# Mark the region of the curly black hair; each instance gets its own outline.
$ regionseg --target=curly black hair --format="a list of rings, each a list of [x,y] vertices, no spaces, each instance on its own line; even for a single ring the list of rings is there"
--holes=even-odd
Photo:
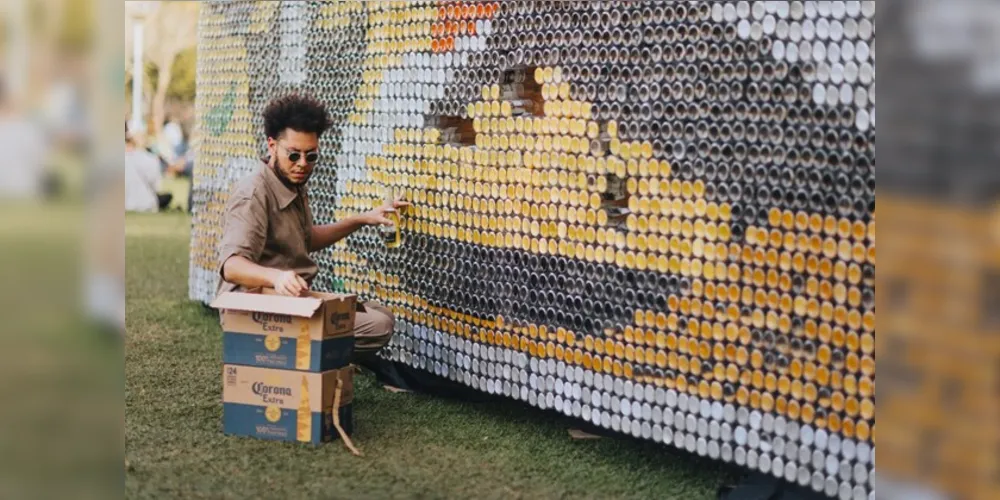
[[[316,99],[308,95],[294,93],[276,98],[269,102],[263,113],[265,133],[267,137],[276,139],[287,129],[305,133],[315,133],[318,137],[322,135],[332,124],[325,105]]]

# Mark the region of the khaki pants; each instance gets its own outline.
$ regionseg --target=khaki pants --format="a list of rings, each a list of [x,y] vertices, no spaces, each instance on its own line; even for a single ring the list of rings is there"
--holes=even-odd
[[[394,325],[394,318],[390,310],[380,304],[369,302],[362,303],[366,311],[356,313],[353,333],[355,338],[355,348],[353,362],[359,362],[370,361],[374,359],[376,353],[388,343],[392,337]]]

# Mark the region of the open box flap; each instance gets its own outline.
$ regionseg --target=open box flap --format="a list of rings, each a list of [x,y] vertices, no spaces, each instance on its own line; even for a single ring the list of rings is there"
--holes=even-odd
[[[325,302],[332,301],[336,301],[355,300],[355,310],[358,312],[366,312],[366,309],[363,303],[359,300],[357,300],[357,295],[353,294],[318,292],[314,291],[310,291],[307,293],[311,296],[319,298]]]
[[[334,293],[311,291],[311,290],[307,292],[310,296],[318,298],[324,301],[335,300],[346,300],[356,298],[356,295],[352,294],[338,293]]]
[[[212,308],[242,310],[278,314],[284,314],[308,318],[312,317],[323,303],[322,299],[310,297],[293,297],[255,293],[228,292],[222,294],[211,304]]]

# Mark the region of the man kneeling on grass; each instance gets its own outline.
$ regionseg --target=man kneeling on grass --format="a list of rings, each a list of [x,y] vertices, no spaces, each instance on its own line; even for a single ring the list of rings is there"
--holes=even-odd
[[[408,204],[400,201],[391,202],[369,212],[349,217],[329,225],[313,225],[306,186],[320,156],[319,137],[332,125],[324,105],[310,97],[291,95],[270,101],[263,114],[268,152],[256,172],[241,180],[230,194],[224,215],[224,232],[221,239],[219,261],[221,277],[218,293],[271,286],[281,295],[297,296],[307,291],[318,272],[318,267],[308,254],[327,248],[364,226],[392,224],[385,214]],[[384,306],[369,302],[364,304],[365,311],[357,313],[355,323],[355,363],[370,367],[376,364],[375,353],[390,341],[393,331],[393,315]]]

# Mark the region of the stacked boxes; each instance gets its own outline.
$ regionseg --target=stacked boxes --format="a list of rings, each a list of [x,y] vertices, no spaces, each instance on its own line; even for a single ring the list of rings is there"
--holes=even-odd
[[[216,299],[212,306],[220,310],[223,333],[223,364],[224,431],[228,434],[317,444],[338,436],[332,420],[338,385],[340,389],[338,412],[340,425],[348,435],[353,429],[353,382],[350,364],[354,342],[352,333],[356,308],[356,296],[312,292],[308,297],[282,297],[267,289],[248,293],[227,292]]]

